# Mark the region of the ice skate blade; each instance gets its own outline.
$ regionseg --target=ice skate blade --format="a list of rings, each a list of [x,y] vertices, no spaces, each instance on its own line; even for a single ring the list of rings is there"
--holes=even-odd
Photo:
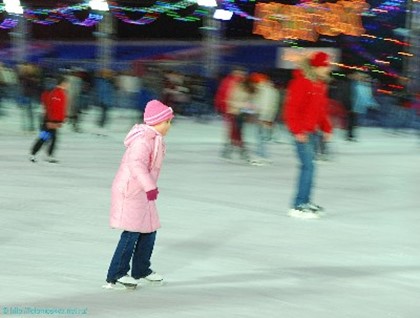
[[[123,283],[111,284],[110,283],[102,286],[103,289],[112,290],[134,290],[136,289],[138,285],[132,284],[121,284]]]
[[[144,286],[159,287],[165,285],[164,281],[152,281],[145,279],[141,278],[140,280],[139,278],[139,284],[140,286]]]
[[[138,285],[136,284],[122,283],[118,281],[117,280],[117,284],[121,285],[127,289],[134,290],[136,289]]]
[[[304,212],[294,209],[290,209],[287,214],[288,214],[289,217],[300,219],[319,219],[320,216],[317,213],[313,212]]]

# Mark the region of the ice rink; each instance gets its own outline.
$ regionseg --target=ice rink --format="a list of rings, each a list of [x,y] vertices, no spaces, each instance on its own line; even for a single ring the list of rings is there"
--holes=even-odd
[[[271,143],[269,147],[274,164],[260,167],[226,162],[218,159],[224,132],[220,119],[205,123],[183,118],[176,120],[167,138],[167,154],[160,179],[158,204],[162,225],[159,231],[152,261],[153,269],[165,277],[165,286],[145,286],[134,291],[105,290],[101,288],[120,233],[107,227],[111,183],[124,150],[122,142],[133,121],[127,116],[114,113],[106,136],[94,135],[94,113],[87,114],[83,120],[83,133],[73,133],[69,127],[62,128],[57,151],[58,165],[41,160],[35,164],[28,161],[28,152],[36,136],[21,133],[18,111],[6,108],[7,117],[0,117],[1,169],[0,198],[1,221],[0,240],[0,317],[88,317],[225,318],[268,317],[293,318],[420,318],[420,137],[414,133],[390,134],[379,128],[361,128],[359,143],[344,142],[343,132],[337,131],[333,144],[333,160],[317,165],[314,201],[327,209],[327,215],[317,220],[292,219],[286,215],[294,192],[297,167],[293,146],[285,133],[281,136],[283,143]],[[246,134],[252,140],[252,130]]]

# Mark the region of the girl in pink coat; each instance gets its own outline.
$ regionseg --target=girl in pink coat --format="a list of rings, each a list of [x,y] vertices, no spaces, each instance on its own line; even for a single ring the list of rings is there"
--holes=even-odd
[[[125,286],[136,287],[140,279],[153,282],[159,282],[163,280],[162,276],[150,270],[150,261],[155,241],[156,231],[160,226],[158,213],[155,202],[159,193],[157,183],[165,152],[165,146],[163,138],[170,128],[171,120],[174,116],[173,109],[156,100],[152,100],[147,103],[144,114],[144,124],[135,124],[126,137],[124,142],[126,149],[119,168],[112,184],[112,190],[110,220],[110,227],[123,230],[108,271],[105,288],[113,288],[117,282]],[[128,273],[130,269],[130,261],[132,262],[131,277]]]

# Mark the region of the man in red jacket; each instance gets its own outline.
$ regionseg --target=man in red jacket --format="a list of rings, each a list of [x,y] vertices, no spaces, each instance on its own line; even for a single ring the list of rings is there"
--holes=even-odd
[[[290,82],[287,90],[284,108],[284,120],[287,127],[294,137],[296,145],[296,149],[300,164],[300,172],[297,187],[297,191],[292,208],[289,212],[289,216],[303,218],[318,218],[321,207],[311,202],[311,192],[313,183],[314,167],[315,146],[318,131],[322,131],[324,140],[327,141],[331,138],[332,128],[327,114],[328,96],[328,79],[330,71],[329,60],[329,56],[323,52],[316,52],[308,58],[303,61],[300,69],[295,71],[294,77]]]
[[[67,95],[66,91],[69,85],[68,79],[64,76],[60,76],[57,81],[57,86],[50,91],[47,91],[42,94],[41,99],[45,111],[43,124],[38,137],[31,151],[30,161],[35,162],[37,161],[36,155],[45,142],[49,141],[49,147],[47,151],[48,155],[48,161],[52,163],[57,163],[58,161],[52,156],[56,145],[57,135],[57,129],[61,127],[63,122],[65,121],[66,115]]]

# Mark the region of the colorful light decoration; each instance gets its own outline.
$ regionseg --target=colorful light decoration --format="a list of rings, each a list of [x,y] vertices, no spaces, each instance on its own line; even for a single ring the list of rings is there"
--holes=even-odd
[[[84,6],[71,7],[67,7],[59,9],[58,10],[59,14],[72,23],[72,24],[82,26],[88,27],[92,27],[96,25],[103,19],[103,15],[101,14],[93,13],[89,13],[88,17],[85,20],[81,21],[75,16],[74,12],[86,10],[86,5],[82,5]]]
[[[196,0],[182,0],[175,3],[171,3],[164,1],[157,1],[152,7],[138,7],[134,8],[130,7],[117,6],[110,1],[111,5],[109,5],[110,9],[116,17],[127,23],[142,25],[150,23],[157,20],[162,13],[175,19],[188,22],[197,21],[208,12],[200,8],[196,10],[191,14],[185,17],[177,12],[184,9],[192,5],[196,5]],[[75,12],[89,9],[89,4],[85,3],[61,8],[49,9],[40,9],[34,10],[28,9],[24,9],[24,14],[31,22],[41,24],[53,24],[58,22],[63,18],[75,24],[90,27],[96,24],[100,21],[97,16],[93,15],[83,21],[79,21],[72,12]],[[379,14],[396,13],[403,11],[406,0],[387,0],[378,6],[370,9],[363,13],[362,15],[370,16]],[[240,9],[234,0],[221,0],[220,4],[223,9],[230,11],[234,14],[247,19],[258,20],[258,18]],[[126,14],[127,12],[144,13],[143,17],[137,20],[130,19]],[[310,6],[319,2],[315,0],[301,0],[301,6]],[[257,0],[239,0],[243,3],[255,3]],[[4,10],[5,5],[0,3],[0,12]],[[411,0],[418,3],[420,0]]]
[[[13,28],[18,24],[18,20],[9,18],[7,18],[0,24],[0,28],[3,29],[9,29]]]
[[[206,7],[197,6],[196,0],[181,0],[175,3],[171,3],[164,0],[160,0],[148,7],[129,7],[119,6],[114,2],[108,1],[110,12],[118,19],[126,23],[137,25],[146,25],[154,22],[163,15],[165,15],[179,21],[190,22],[195,22],[200,21],[202,17],[209,15],[209,11]],[[35,24],[50,25],[66,20],[76,25],[88,27],[92,27],[98,24],[103,18],[102,14],[91,12],[86,19],[82,20],[78,19],[75,13],[90,10],[89,3],[84,3],[70,6],[50,9],[35,9],[23,8],[23,17]],[[396,56],[374,57],[365,50],[362,46],[354,44],[352,49],[372,63],[361,66],[354,66],[343,64],[337,64],[338,67],[359,70],[365,70],[367,67],[371,72],[395,78],[401,78],[395,72],[391,70],[389,61],[394,60],[399,62],[403,58],[409,58],[414,56],[410,53],[399,51]],[[370,17],[382,16],[392,19],[392,17],[407,10],[405,5],[408,0],[384,0],[382,3],[363,12],[361,16]],[[246,3],[255,3],[257,0],[220,0],[218,7],[230,11],[237,16],[251,20],[258,20],[260,19],[242,10],[235,2]],[[387,37],[382,37],[364,33],[359,36],[364,40],[374,43],[374,41],[385,41],[403,47],[408,47],[410,43]],[[17,26],[18,20],[12,16],[4,19],[0,25],[0,29],[11,29]],[[291,47],[298,47],[298,42],[294,38],[281,40],[283,43]],[[299,5],[309,7],[320,2],[316,0],[301,0]],[[182,14],[182,11],[190,8],[192,6],[196,6],[192,13],[186,15]],[[5,11],[5,4],[0,2],[0,13]],[[129,15],[143,15],[137,19],[129,18]],[[324,37],[319,40],[326,41],[333,41],[332,39]],[[417,4],[420,0],[412,0]],[[11,0],[15,4],[17,0]],[[384,89],[384,93],[389,92]]]
[[[140,25],[144,25],[149,24],[155,21],[163,14],[176,20],[188,22],[195,22],[200,21],[202,17],[208,15],[208,10],[204,7],[199,6],[190,15],[183,15],[178,12],[197,4],[196,0],[182,0],[175,3],[163,1],[157,1],[153,6],[147,7],[132,7],[118,6],[110,2],[109,9],[115,17],[126,23]],[[37,24],[48,25],[57,23],[64,18],[76,25],[91,27],[97,24],[101,19],[96,15],[92,15],[83,21],[78,20],[75,16],[73,12],[88,10],[90,5],[86,3],[66,7],[50,9],[39,9],[35,10],[29,9],[24,10],[25,17],[32,22]],[[235,4],[235,0],[224,0],[220,3],[223,9],[230,11],[234,14],[244,18],[256,20],[259,19],[242,10]],[[144,14],[140,19],[132,19],[128,17],[128,13],[140,14]],[[251,0],[248,2],[255,2],[255,0]],[[1,3],[0,10],[1,12]]]
[[[23,8],[21,5],[20,0],[3,0],[4,8],[4,10],[10,14],[16,15],[20,15],[23,14]]]
[[[253,16],[240,9],[235,3],[235,0],[222,0],[221,3],[222,7],[226,10],[231,11],[236,15],[241,16],[239,17],[245,18],[251,20],[260,20],[260,18]],[[255,2],[255,0],[251,0],[248,2]]]
[[[191,15],[183,16],[177,12],[188,8],[197,4],[187,0],[182,0],[175,3],[171,3],[163,1],[157,1],[153,6],[147,7],[140,7],[136,8],[111,5],[110,9],[114,16],[119,19],[126,23],[132,24],[141,25],[149,24],[155,21],[159,18],[162,13],[176,20],[188,22],[199,21],[202,16],[206,15],[208,11],[203,9],[196,8]],[[128,17],[126,13],[143,14],[145,15],[139,19],[135,20]]]
[[[333,36],[344,34],[355,36],[359,36],[365,32],[365,30],[362,24],[361,15],[369,6],[364,0],[342,0],[335,3],[326,3],[310,2],[306,1],[298,5],[291,5],[279,3],[260,3],[256,4],[255,14],[261,19],[255,22],[253,33],[261,35],[265,38],[273,40],[281,40],[287,38],[292,38],[316,42],[320,35]]]
[[[30,10],[26,9],[24,13],[24,17],[28,20],[33,23],[44,25],[51,25],[60,22],[62,19],[62,17],[58,15],[56,11],[50,11],[46,12],[43,10]]]

